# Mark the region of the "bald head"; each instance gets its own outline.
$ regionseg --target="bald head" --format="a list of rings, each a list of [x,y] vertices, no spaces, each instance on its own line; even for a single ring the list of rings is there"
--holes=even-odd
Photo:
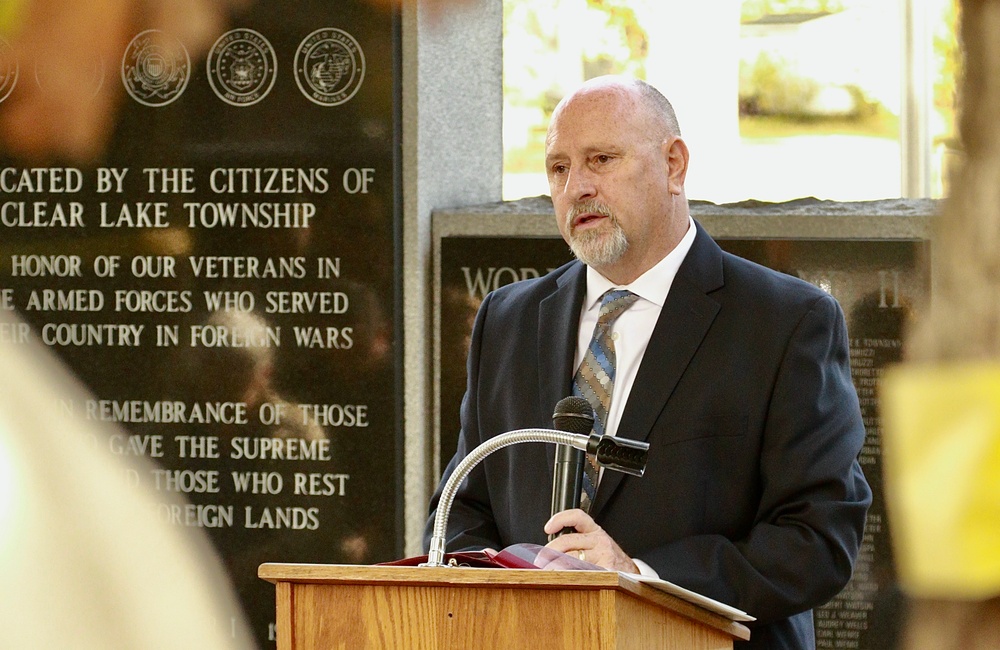
[[[651,134],[661,141],[670,135],[682,136],[673,106],[665,96],[652,85],[642,80],[623,76],[608,75],[590,79],[560,101],[552,114],[552,124],[556,121],[558,114],[568,105],[577,100],[597,96],[616,96],[621,101],[631,105],[634,110],[642,111],[650,121],[649,125],[653,130]]]
[[[666,97],[652,85],[642,80],[634,79],[633,84],[638,90],[646,105],[664,124],[668,135],[682,136],[675,112],[672,105]]]

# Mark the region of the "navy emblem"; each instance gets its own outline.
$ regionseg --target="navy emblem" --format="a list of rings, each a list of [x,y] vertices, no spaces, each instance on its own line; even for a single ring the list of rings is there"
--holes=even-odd
[[[9,95],[17,83],[19,72],[19,65],[11,47],[5,40],[0,39],[0,102],[4,101]]]
[[[207,73],[211,88],[220,99],[234,106],[249,106],[262,100],[270,91],[276,79],[277,60],[275,50],[267,39],[259,33],[250,29],[234,29],[222,35],[211,48],[207,62]]]
[[[182,94],[188,83],[191,72],[190,58],[186,49],[178,39],[159,30],[146,30],[137,35],[129,44],[122,59],[121,74],[123,83],[129,95],[136,101],[147,106],[157,107],[166,105],[174,101]]]
[[[295,79],[300,91],[311,101],[322,106],[335,106],[350,100],[360,88],[365,75],[365,61],[363,52],[355,39],[345,31],[334,28],[322,28],[311,33],[298,47],[295,59]]]

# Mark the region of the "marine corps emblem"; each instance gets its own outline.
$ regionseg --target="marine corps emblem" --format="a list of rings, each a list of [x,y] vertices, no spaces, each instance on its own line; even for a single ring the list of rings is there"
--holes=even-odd
[[[178,39],[160,30],[146,30],[137,35],[129,44],[122,59],[121,74],[123,83],[129,95],[136,101],[144,105],[154,107],[164,106],[174,101],[183,93],[190,78],[191,68],[190,58],[186,49]]]
[[[262,100],[270,91],[275,81],[277,64],[276,53],[269,41],[259,33],[250,29],[234,29],[222,35],[212,47],[207,60],[207,74],[212,89],[219,98],[233,106],[249,106]]]
[[[0,72],[0,102],[4,101],[9,95],[17,83],[19,71],[19,65],[11,47],[5,40],[0,39]]]
[[[308,35],[298,47],[295,60],[295,79],[300,91],[311,101],[322,106],[335,106],[350,100],[359,89],[364,79],[365,69],[364,55],[357,41],[347,32],[334,28],[322,28]]]

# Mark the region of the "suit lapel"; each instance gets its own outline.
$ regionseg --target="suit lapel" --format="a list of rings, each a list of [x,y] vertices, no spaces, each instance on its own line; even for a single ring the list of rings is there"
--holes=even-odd
[[[719,303],[707,294],[723,285],[721,248],[697,225],[698,231],[692,247],[678,271],[653,331],[631,391],[618,428],[618,436],[647,441],[658,417],[708,331],[720,308]],[[590,513],[596,516],[620,484],[623,476],[620,472],[605,471]]]
[[[574,372],[573,363],[575,357],[580,309],[586,289],[586,266],[576,262],[569,270],[557,279],[558,289],[540,302],[537,338],[539,402],[540,412],[549,416],[544,425],[545,429],[551,427],[551,414],[558,401],[571,394],[572,377]],[[548,445],[547,456],[550,470],[554,462],[554,445]]]

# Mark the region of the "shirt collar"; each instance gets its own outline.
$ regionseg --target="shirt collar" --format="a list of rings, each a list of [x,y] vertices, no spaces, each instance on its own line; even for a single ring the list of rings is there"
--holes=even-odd
[[[619,288],[627,289],[661,309],[678,270],[694,242],[696,230],[693,220],[689,215],[689,222],[687,231],[675,248],[655,265],[629,284],[620,286],[613,283],[591,267],[587,266],[587,292],[584,305],[588,311],[599,307],[601,297],[610,289]]]

